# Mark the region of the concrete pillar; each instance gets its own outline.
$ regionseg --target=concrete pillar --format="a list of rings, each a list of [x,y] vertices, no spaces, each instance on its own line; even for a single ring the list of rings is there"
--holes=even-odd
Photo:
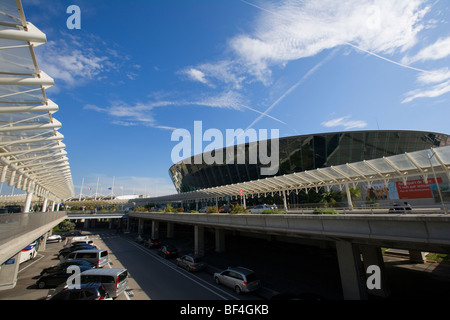
[[[204,255],[204,227],[200,226],[194,226],[194,255],[199,257],[203,257]]]
[[[20,252],[5,262],[0,266],[0,290],[6,290],[11,289],[15,287],[17,282],[17,276],[19,268],[19,264]]]
[[[348,206],[350,210],[353,210],[353,205],[351,197],[348,183],[346,183],[345,186],[347,198]]]
[[[282,191],[283,197],[283,199],[284,209],[286,213],[288,210],[287,202],[287,198],[285,190]]]
[[[342,286],[344,298],[346,300],[366,300],[367,296],[365,288],[365,282],[362,276],[360,253],[358,246],[346,241],[340,240],[342,241],[336,241],[336,247],[339,265]]]
[[[51,235],[51,230],[47,232],[43,235],[43,239],[44,238],[39,247],[38,251],[45,251],[46,249],[46,245],[48,236]]]
[[[174,236],[174,223],[168,222],[167,223],[167,238],[173,238]]]
[[[388,297],[390,293],[390,289],[388,283],[386,275],[383,257],[382,252],[380,247],[371,246],[367,245],[360,245],[360,249],[362,254],[365,273],[367,278],[366,285],[367,290],[370,294],[382,297]],[[379,288],[369,288],[367,281],[371,282],[373,287],[374,283],[375,284],[379,285]],[[375,271],[368,268],[376,266]],[[379,274],[376,273],[379,271]]]
[[[43,203],[42,210],[40,211],[45,212],[46,212],[47,207],[48,203],[48,199],[46,198],[45,198]]]
[[[113,227],[113,220],[111,217],[109,220],[109,229],[112,229]]]
[[[85,219],[84,224],[84,228],[89,228],[90,223],[89,225],[89,223],[90,219]]]
[[[225,250],[225,230],[217,228],[215,230],[215,251],[219,253],[224,252]]]
[[[144,219],[139,218],[138,221],[138,233],[139,235],[143,233],[143,231]]]
[[[33,194],[33,192],[28,192],[27,194],[25,203],[24,208],[24,213],[29,213],[30,211],[31,205]]]
[[[128,216],[127,220],[127,224],[126,231],[128,231],[129,233],[130,229],[130,219]]]
[[[152,238],[157,239],[159,238],[159,222],[154,220],[152,222]]]
[[[55,201],[52,201],[52,203],[50,211],[53,212],[55,211]]]
[[[418,250],[409,250],[410,261],[414,263],[416,263],[423,264],[425,261],[425,254],[422,252]]]

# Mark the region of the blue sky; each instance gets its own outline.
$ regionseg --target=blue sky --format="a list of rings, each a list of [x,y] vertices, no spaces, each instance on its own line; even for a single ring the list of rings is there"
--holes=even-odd
[[[401,129],[434,131],[448,134],[450,91],[450,7],[447,1],[391,0],[318,1],[204,0],[71,0],[22,0],[26,18],[47,35],[48,43],[35,49],[39,67],[55,79],[55,86],[47,90],[48,97],[58,104],[60,109],[53,116],[64,124],[59,131],[64,135],[76,194],[84,181],[83,193],[94,193],[99,180],[99,192],[106,194],[114,181],[114,194],[146,193],[152,196],[176,193],[167,171],[172,164],[171,150],[178,143],[170,140],[173,129],[182,128],[193,132],[194,121],[203,121],[203,129],[279,129],[280,136],[351,130]],[[66,8],[74,4],[81,9],[81,30],[68,29]]]

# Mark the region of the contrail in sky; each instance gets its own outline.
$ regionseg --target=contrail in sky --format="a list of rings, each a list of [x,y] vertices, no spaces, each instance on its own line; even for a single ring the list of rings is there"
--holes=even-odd
[[[326,62],[333,56],[336,50],[328,56],[322,61],[315,66],[306,74],[295,84],[289,89],[265,111],[258,117],[248,126],[246,130],[247,130],[257,123],[263,116],[267,116],[268,113],[277,105],[288,95],[311,76],[315,72]],[[429,73],[431,72],[421,69],[412,67],[386,58],[368,50],[363,49],[360,47],[349,42],[343,42],[343,44],[350,46],[356,49],[388,62],[399,66],[420,72]],[[244,0],[239,0],[246,4],[254,7],[258,9],[280,17],[286,20],[290,20],[278,13],[267,9],[257,5]]]
[[[300,80],[291,87],[284,93],[271,105],[258,117],[245,129],[247,130],[257,123],[263,116],[267,116],[268,113],[286,97],[291,93],[299,86],[304,82],[326,63],[326,62],[330,60],[338,50],[339,49],[335,49],[325,58],[308,71]]]

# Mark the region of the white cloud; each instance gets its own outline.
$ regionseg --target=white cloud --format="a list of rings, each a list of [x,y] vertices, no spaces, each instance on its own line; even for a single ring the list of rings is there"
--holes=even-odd
[[[437,60],[445,58],[450,56],[450,37],[446,38],[440,38],[434,43],[422,49],[415,55],[411,57],[407,56],[403,58],[402,63],[410,64],[419,61]]]
[[[114,50],[103,50],[108,45],[90,34],[86,34],[85,37],[74,36],[63,32],[57,40],[49,41],[45,46],[41,46],[35,49],[36,55],[39,62],[39,68],[43,70],[53,78],[54,78],[57,85],[65,85],[68,87],[83,85],[90,81],[104,79],[108,73],[120,71],[128,59],[127,56]],[[137,69],[137,65],[133,65],[124,72],[127,77],[132,80],[136,78],[137,74],[132,70]],[[96,47],[89,46],[89,43],[95,43],[100,45]]]
[[[187,75],[191,80],[200,82],[204,84],[208,84],[208,82],[205,78],[205,74],[201,71],[197,69],[193,68],[188,68],[188,69],[183,71],[183,73]]]
[[[429,72],[423,72],[419,74],[418,79],[417,79],[419,83],[427,84],[432,83],[436,83],[445,81],[449,79],[450,79],[450,70],[447,67]]]
[[[449,92],[450,92],[450,80],[444,82],[434,86],[427,88],[414,90],[409,92],[406,94],[406,98],[401,102],[403,103],[408,103],[418,98],[433,98],[438,97]]]
[[[236,63],[230,60],[222,60],[214,63],[205,63],[192,67],[187,68],[181,71],[182,74],[187,74],[191,80],[200,82],[208,85],[214,88],[219,84],[224,84],[228,86],[233,89],[242,89],[242,83],[245,79],[245,76],[241,75],[241,71]]]
[[[370,0],[337,1],[333,0],[315,1],[285,1],[280,4],[273,4],[269,7],[260,8],[261,14],[258,20],[253,34],[242,34],[230,39],[230,46],[238,56],[251,74],[263,83],[267,83],[271,74],[270,67],[274,65],[283,65],[290,61],[313,56],[324,50],[333,48],[341,45],[352,44],[364,50],[382,53],[392,53],[398,50],[404,51],[417,43],[417,35],[424,27],[421,20],[429,9],[423,5],[424,1],[414,0],[391,1],[387,0],[374,1]]]
[[[350,116],[347,116],[343,117],[337,118],[324,122],[320,123],[324,126],[329,128],[334,127],[344,127],[344,129],[346,129],[365,128],[368,124],[364,121],[358,120],[349,120]]]

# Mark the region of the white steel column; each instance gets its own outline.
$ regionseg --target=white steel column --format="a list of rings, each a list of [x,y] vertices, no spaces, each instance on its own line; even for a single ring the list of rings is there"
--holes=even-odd
[[[348,206],[350,210],[353,210],[353,205],[350,192],[348,183],[346,183],[345,186],[347,198]]]
[[[47,207],[48,203],[48,198],[45,198],[43,204],[41,212],[42,210],[42,212],[46,212]]]
[[[24,213],[28,213],[30,212],[31,204],[34,192],[28,192],[27,194],[25,203],[24,208]]]

